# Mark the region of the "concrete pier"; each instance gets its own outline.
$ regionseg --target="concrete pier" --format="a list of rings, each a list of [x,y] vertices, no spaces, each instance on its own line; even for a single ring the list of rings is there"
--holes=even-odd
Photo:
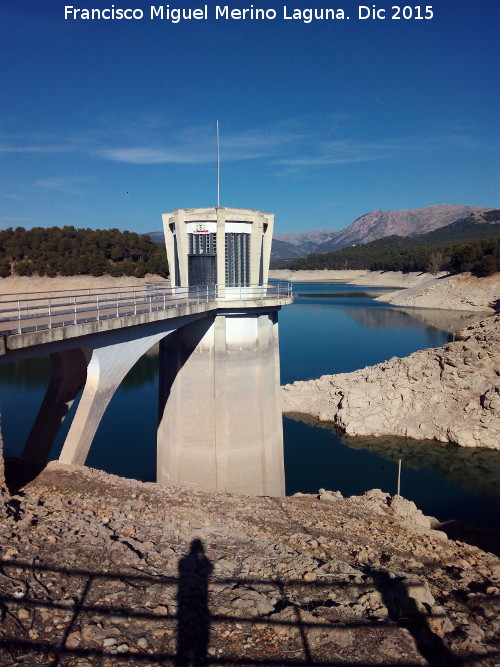
[[[285,494],[282,431],[279,388],[279,354],[276,310],[251,309],[218,314],[213,318],[185,326],[160,344],[160,403],[158,433],[157,480],[160,484],[188,485],[205,490],[243,494],[281,496]]]

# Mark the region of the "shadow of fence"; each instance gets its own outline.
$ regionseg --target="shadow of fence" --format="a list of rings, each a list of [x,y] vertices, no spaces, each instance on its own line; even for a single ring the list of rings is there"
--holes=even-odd
[[[390,578],[384,569],[367,569],[361,580],[353,575],[328,575],[315,581],[215,576],[200,540],[193,540],[189,552],[179,561],[177,577],[128,567],[112,571],[58,567],[15,560],[0,560],[0,667],[17,664],[89,665],[267,665],[271,667],[299,665],[382,665],[403,667],[422,663],[450,667],[475,660],[471,653],[466,661],[459,659],[432,630],[424,606],[416,605],[401,579]],[[342,604],[335,600],[347,595],[354,598],[369,590],[378,592],[386,613],[370,617],[349,618],[337,613]],[[393,633],[394,643],[409,641],[395,660],[384,661],[381,655],[365,656],[359,641],[365,638],[371,647]],[[413,647],[407,633],[403,634],[401,628],[408,630],[414,641]]]

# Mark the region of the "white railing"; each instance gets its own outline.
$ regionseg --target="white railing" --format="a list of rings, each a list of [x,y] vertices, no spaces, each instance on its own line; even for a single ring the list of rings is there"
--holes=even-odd
[[[157,283],[148,283],[145,287],[135,288],[77,290],[46,293],[32,293],[21,298],[17,295],[0,295],[0,335],[7,335],[23,333],[96,321],[167,310],[196,304],[215,302],[223,300],[237,301],[288,298],[292,295],[291,282],[279,282],[262,285],[246,286],[224,286],[210,285],[186,287],[167,287]]]

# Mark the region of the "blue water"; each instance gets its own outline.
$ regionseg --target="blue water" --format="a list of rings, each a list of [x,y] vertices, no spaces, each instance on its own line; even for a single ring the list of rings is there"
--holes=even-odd
[[[297,380],[311,379],[326,374],[348,372],[389,359],[394,356],[405,356],[417,350],[442,345],[450,339],[448,334],[419,321],[402,311],[367,297],[355,296],[367,293],[383,293],[380,289],[335,283],[331,284],[294,283],[294,305],[281,310],[279,315],[281,370],[281,380],[283,384]],[[336,293],[353,296],[335,297]],[[301,296],[319,294],[323,296]]]
[[[297,492],[314,493],[320,488],[340,490],[344,495],[359,494],[370,488],[380,488],[390,493],[396,493],[397,459],[403,458],[401,491],[404,496],[415,501],[424,512],[444,520],[452,518],[495,526],[500,502],[497,486],[500,458],[499,453],[480,450],[464,450],[432,442],[418,443],[401,439],[341,440],[338,434],[326,428],[284,418],[285,465],[287,495]],[[323,374],[347,372],[386,360],[394,356],[405,356],[416,350],[445,344],[451,338],[449,334],[401,310],[373,300],[374,289],[342,284],[318,284],[296,283],[294,304],[281,309],[279,316],[281,372],[282,383],[317,377]],[[102,420],[87,460],[87,465],[120,475],[150,481],[155,479],[157,396],[158,375],[156,356],[145,356],[133,368],[115,394]],[[49,359],[36,359],[0,367],[0,406],[6,456],[18,456],[28,435],[49,378]],[[51,451],[51,458],[57,458],[76,407],[76,401]]]

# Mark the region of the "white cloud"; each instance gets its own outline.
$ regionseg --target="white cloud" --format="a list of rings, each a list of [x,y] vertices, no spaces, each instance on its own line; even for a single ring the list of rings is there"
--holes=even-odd
[[[38,179],[34,182],[34,186],[38,188],[71,194],[75,194],[79,195],[84,193],[81,187],[82,186],[94,180],[92,176],[64,176],[60,177],[50,177]]]
[[[159,164],[163,163],[184,164],[197,164],[209,161],[201,152],[197,154],[191,153],[187,150],[183,151],[181,149],[176,152],[172,150],[144,146],[142,147],[107,148],[96,150],[94,154],[99,157],[109,160],[135,164]]]
[[[0,153],[59,153],[75,150],[67,145],[60,144],[62,145],[25,144],[25,145],[10,146],[0,145]]]
[[[277,159],[279,164],[291,167],[307,167],[348,164],[382,160],[386,160],[401,155],[412,153],[432,152],[449,148],[479,148],[478,143],[472,136],[444,135],[439,135],[423,137],[409,136],[364,141],[357,139],[330,140],[326,138],[318,141],[311,141],[310,145],[305,147],[301,154],[295,154]]]
[[[249,160],[267,160],[269,165],[277,165],[304,170],[309,167],[350,164],[387,159],[410,152],[430,152],[449,148],[478,149],[483,148],[471,129],[453,128],[425,136],[405,136],[363,140],[357,137],[367,133],[370,129],[344,114],[332,113],[285,118],[276,122],[241,130],[232,130],[221,123],[221,158],[225,163]],[[79,155],[109,161],[140,165],[170,164],[189,165],[211,164],[215,159],[215,123],[183,126],[159,115],[125,115],[112,112],[87,119],[88,128],[63,135],[48,131],[43,133],[39,130],[29,135],[10,137],[0,149],[3,153],[44,153],[49,154],[73,152]],[[65,190],[78,184],[68,179],[60,182],[43,179],[35,184],[39,187]]]

